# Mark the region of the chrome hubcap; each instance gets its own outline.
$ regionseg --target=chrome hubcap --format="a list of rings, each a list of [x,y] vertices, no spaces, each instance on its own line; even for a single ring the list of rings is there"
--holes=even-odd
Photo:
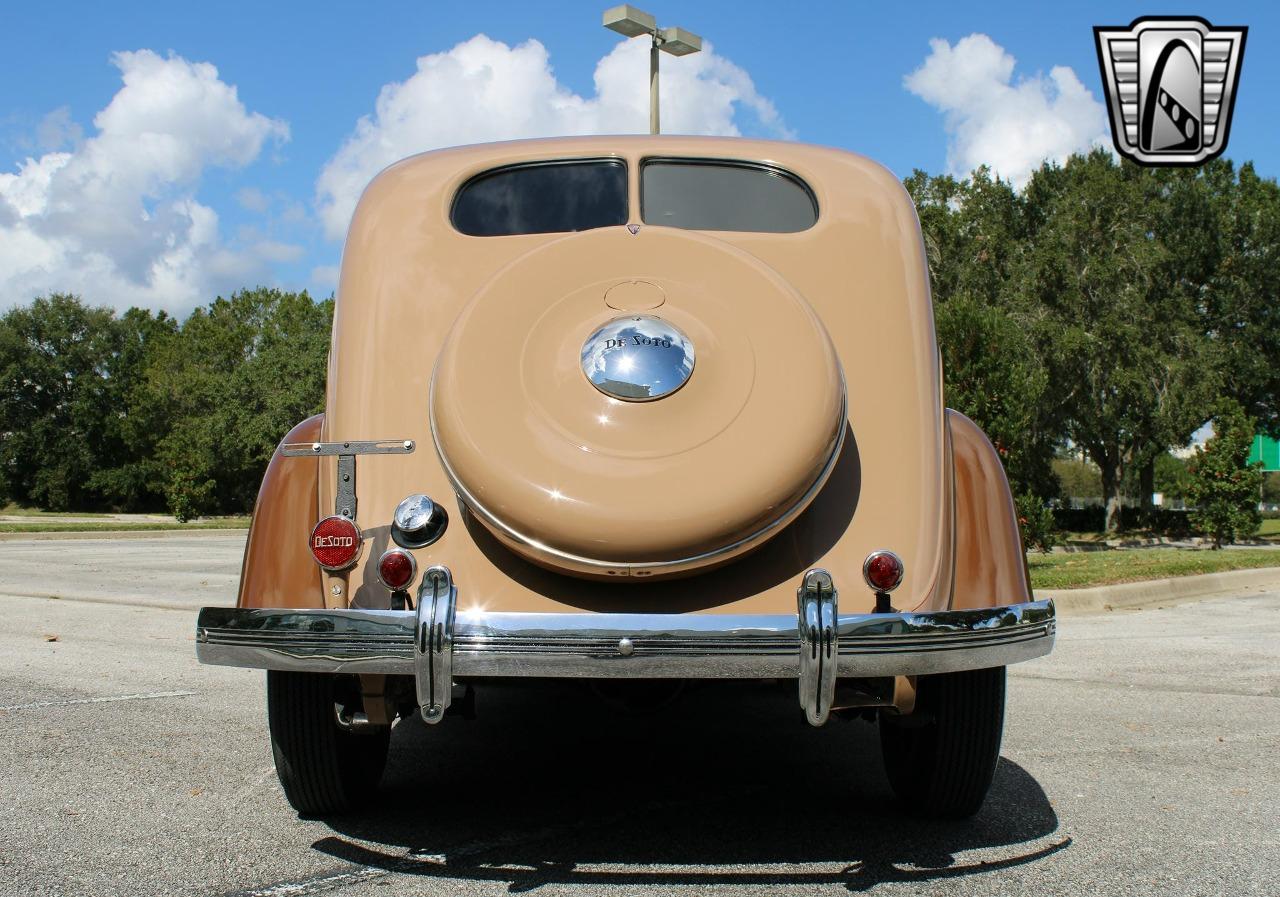
[[[589,381],[603,393],[617,399],[635,402],[652,401],[675,392],[689,379],[695,364],[694,347],[686,335],[672,324],[651,315],[629,315],[612,320],[598,329],[586,340],[581,353],[582,369]]]

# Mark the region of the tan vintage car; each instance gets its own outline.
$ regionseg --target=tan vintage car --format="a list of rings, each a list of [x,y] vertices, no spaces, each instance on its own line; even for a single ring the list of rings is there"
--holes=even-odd
[[[1009,486],[996,451],[974,423],[946,407],[921,232],[910,198],[890,171],[849,152],[790,143],[681,137],[604,137],[489,144],[425,153],[385,169],[364,192],[345,243],[323,413],[296,425],[270,462],[256,505],[235,608],[203,608],[196,635],[201,662],[266,669],[271,742],[282,789],[300,813],[337,813],[376,793],[394,723],[419,713],[429,725],[472,711],[487,682],[548,679],[657,690],[705,679],[774,680],[795,691],[803,716],[816,727],[835,717],[877,719],[891,788],[919,812],[956,816],[977,811],[991,783],[1003,729],[1005,665],[1049,653],[1056,633],[1053,604],[1032,599]]]

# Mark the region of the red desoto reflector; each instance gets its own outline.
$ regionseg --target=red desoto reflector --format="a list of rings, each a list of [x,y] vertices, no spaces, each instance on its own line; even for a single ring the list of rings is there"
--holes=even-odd
[[[323,519],[317,523],[310,536],[310,547],[314,558],[321,567],[330,570],[340,570],[349,567],[355,563],[359,556],[362,542],[359,529],[352,521],[344,517],[335,515]]]

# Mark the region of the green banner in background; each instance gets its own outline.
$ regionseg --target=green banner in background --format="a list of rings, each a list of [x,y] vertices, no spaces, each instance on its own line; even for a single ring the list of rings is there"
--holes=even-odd
[[[1264,471],[1275,471],[1280,470],[1280,441],[1258,434],[1255,438],[1248,457],[1248,463],[1262,462]]]

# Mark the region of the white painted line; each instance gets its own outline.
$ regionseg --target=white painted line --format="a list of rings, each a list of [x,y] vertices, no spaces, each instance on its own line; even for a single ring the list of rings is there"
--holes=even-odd
[[[256,890],[237,892],[235,897],[302,897],[351,884],[388,875],[387,871],[370,867],[365,867],[354,871],[315,878],[295,883],[283,883]]]
[[[194,696],[197,692],[189,691],[171,691],[167,692],[146,693],[92,698],[32,702],[23,704],[0,706],[0,711],[35,709],[48,707],[110,703],[124,701]]]

